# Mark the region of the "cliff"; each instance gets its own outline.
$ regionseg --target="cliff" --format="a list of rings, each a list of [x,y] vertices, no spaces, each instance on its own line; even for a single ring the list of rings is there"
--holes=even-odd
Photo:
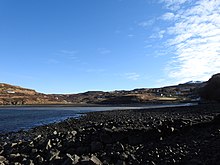
[[[213,75],[207,82],[207,83],[202,89],[201,87],[200,93],[201,97],[206,100],[211,101],[219,101],[220,103],[220,73]]]

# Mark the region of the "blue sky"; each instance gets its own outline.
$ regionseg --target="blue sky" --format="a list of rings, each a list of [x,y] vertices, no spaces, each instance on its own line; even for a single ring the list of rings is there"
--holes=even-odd
[[[67,0],[63,1],[59,0],[0,0],[0,55],[1,59],[0,70],[0,81],[12,84],[35,89],[40,92],[49,93],[73,93],[82,92],[90,90],[103,90],[107,91],[123,89],[131,89],[145,87],[157,87],[186,82],[192,80],[207,80],[211,75],[220,72],[220,0],[200,0],[196,1],[186,0]]]

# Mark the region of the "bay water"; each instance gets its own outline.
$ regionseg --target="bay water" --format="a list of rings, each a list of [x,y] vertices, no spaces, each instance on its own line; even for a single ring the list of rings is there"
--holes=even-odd
[[[62,121],[69,118],[77,118],[84,114],[88,112],[101,111],[113,110],[132,109],[138,109],[159,108],[163,107],[184,106],[191,106],[191,104],[179,104],[177,105],[149,105],[137,107],[64,107],[60,106],[42,107],[1,107],[0,110],[0,134],[3,134],[9,132],[13,132],[21,130],[26,130],[34,127]]]

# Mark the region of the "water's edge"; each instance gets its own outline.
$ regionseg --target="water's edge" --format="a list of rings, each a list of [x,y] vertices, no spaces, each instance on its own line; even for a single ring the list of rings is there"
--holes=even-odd
[[[111,106],[107,107],[106,106],[102,107],[74,107],[52,106],[45,106],[47,107],[39,106],[25,106],[19,107],[21,106],[15,107],[1,107],[0,110],[0,134],[3,134],[11,132],[16,132],[22,130],[26,130],[39,126],[41,126],[54,123],[61,122],[69,118],[79,118],[80,116],[89,112],[105,111],[114,110],[138,109],[148,109],[163,108],[172,107],[189,106],[198,105],[195,103],[185,103],[183,104],[152,105],[147,105],[138,107],[136,106],[132,106],[126,107],[122,106],[112,107]]]

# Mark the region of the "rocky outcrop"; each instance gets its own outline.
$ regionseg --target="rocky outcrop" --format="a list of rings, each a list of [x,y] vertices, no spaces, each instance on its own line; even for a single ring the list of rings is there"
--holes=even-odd
[[[201,87],[200,93],[201,97],[206,100],[220,101],[220,73],[213,75],[208,81],[206,85],[202,88]]]

